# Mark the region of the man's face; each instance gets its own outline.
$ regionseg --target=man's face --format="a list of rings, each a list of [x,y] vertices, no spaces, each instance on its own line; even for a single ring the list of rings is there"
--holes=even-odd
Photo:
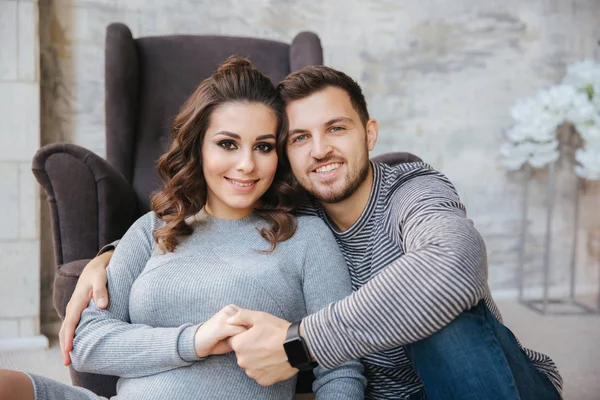
[[[336,87],[328,87],[305,98],[290,102],[286,108],[289,121],[289,133],[286,149],[292,170],[299,184],[317,199],[325,203],[337,203],[349,198],[366,178],[369,171],[369,151],[373,149],[377,138],[377,124],[375,120],[369,120],[366,129],[351,102],[349,95],[343,90]]]

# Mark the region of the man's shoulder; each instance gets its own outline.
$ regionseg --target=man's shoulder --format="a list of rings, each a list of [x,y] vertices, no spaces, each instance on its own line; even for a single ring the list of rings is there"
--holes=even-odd
[[[402,188],[403,184],[416,180],[425,187],[433,185],[438,186],[433,183],[441,182],[444,185],[452,186],[451,182],[445,175],[428,164],[423,162],[414,162],[410,163],[405,163],[391,166],[384,164],[378,164],[380,174],[379,178],[381,186],[392,191]]]
[[[442,173],[426,163],[420,162],[412,162],[392,166],[379,164],[379,183],[381,186],[381,195],[379,200],[387,203],[391,202],[398,203],[397,200],[401,199],[400,203],[406,204],[420,201],[429,197],[437,197],[454,198],[458,199],[458,194],[449,179]]]
[[[404,163],[395,165],[377,164],[380,171],[380,180],[383,185],[386,186],[396,185],[397,183],[424,176],[438,175],[443,177],[443,174],[435,169],[429,164],[422,162],[411,162],[409,163]]]

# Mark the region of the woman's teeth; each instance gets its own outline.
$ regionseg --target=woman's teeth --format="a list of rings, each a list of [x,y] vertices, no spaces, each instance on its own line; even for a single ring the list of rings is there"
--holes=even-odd
[[[244,183],[236,181],[232,179],[229,179],[229,181],[235,185],[243,187],[247,187],[252,186],[255,182],[255,181],[247,183]]]

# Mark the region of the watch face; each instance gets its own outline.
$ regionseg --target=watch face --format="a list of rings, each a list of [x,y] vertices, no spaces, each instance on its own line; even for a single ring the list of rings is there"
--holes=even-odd
[[[288,357],[288,361],[292,367],[297,367],[303,364],[306,364],[310,362],[310,358],[308,354],[304,343],[301,338],[297,338],[291,340],[284,343],[284,349]]]

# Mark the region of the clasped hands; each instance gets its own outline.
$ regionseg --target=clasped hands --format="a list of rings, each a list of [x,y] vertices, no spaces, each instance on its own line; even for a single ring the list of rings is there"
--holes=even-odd
[[[234,305],[228,305],[221,310],[198,328],[195,337],[195,350],[198,357],[203,357],[235,351],[238,365],[245,370],[247,375],[264,387],[288,379],[299,371],[289,365],[283,345],[290,322],[284,320],[267,313],[241,309]]]

